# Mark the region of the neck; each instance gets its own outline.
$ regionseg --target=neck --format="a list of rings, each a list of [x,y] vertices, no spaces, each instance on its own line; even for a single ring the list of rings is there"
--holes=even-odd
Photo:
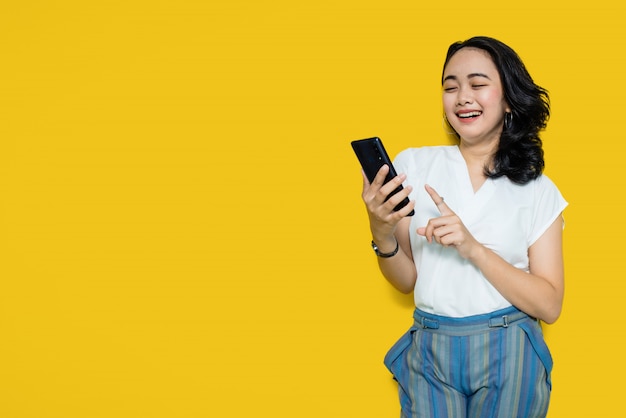
[[[461,140],[459,148],[466,163],[472,184],[475,192],[479,189],[486,180],[485,169],[491,167],[493,162],[493,155],[497,148],[497,142],[474,144],[469,144]]]
[[[491,166],[494,154],[497,149],[497,142],[493,142],[477,144],[469,144],[461,140],[459,147],[460,151],[469,167],[474,167],[478,166],[482,169]]]

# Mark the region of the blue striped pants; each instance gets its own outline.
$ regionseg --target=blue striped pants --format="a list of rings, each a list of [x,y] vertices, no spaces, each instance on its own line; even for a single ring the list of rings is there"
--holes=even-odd
[[[552,358],[544,341],[540,325],[537,321],[512,306],[489,314],[460,318],[450,318],[429,314],[416,309],[414,315],[414,324],[389,351],[385,358],[385,364],[398,383],[402,418],[423,418],[427,417],[444,418],[533,418],[546,416],[551,390],[550,374],[552,367]]]

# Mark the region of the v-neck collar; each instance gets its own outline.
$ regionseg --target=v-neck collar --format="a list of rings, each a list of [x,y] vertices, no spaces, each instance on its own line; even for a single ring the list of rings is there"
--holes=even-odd
[[[460,194],[459,205],[455,212],[464,218],[476,216],[480,216],[484,207],[494,194],[496,190],[497,179],[487,178],[475,193],[472,185],[468,167],[459,147],[455,145],[455,159],[457,160],[455,178],[458,184],[458,190]]]

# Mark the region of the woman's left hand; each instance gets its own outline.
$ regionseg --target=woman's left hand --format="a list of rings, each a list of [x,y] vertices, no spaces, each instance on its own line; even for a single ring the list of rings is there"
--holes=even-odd
[[[471,235],[460,219],[448,206],[440,195],[431,187],[426,184],[425,188],[440,212],[441,216],[437,218],[430,219],[425,227],[421,227],[416,230],[418,234],[425,237],[429,243],[435,242],[446,247],[455,247],[461,257],[466,259],[470,259],[474,251],[483,246]]]

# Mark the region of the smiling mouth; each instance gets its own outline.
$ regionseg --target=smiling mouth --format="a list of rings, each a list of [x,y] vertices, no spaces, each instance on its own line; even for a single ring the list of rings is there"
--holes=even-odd
[[[473,111],[471,112],[461,113],[457,113],[457,116],[462,119],[469,119],[477,117],[481,115],[483,113],[479,111]]]

